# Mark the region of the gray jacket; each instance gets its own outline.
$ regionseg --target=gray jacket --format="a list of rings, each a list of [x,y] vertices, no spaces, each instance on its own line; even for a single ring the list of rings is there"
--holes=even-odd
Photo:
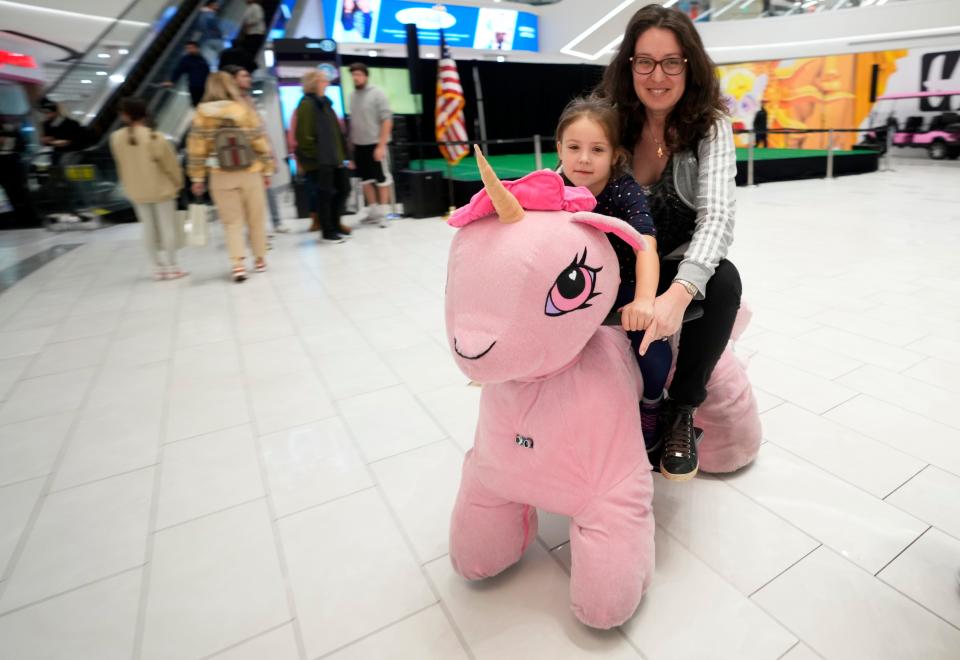
[[[696,228],[690,242],[682,246],[665,258],[682,258],[676,277],[693,283],[698,289],[697,299],[703,299],[708,280],[712,277],[719,262],[726,257],[733,240],[735,217],[735,198],[736,154],[731,123],[726,119],[720,119],[709,135],[700,141],[696,151],[688,150],[674,154],[674,181],[677,192],[682,201],[697,212]]]

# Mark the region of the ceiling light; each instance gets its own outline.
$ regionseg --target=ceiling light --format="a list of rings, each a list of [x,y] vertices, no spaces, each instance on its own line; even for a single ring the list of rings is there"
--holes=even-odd
[[[673,6],[673,5],[677,4],[678,0],[667,0],[663,5],[664,8],[668,8]]]
[[[428,52],[423,55],[427,58],[437,58],[437,54],[432,52]]]
[[[116,83],[123,83],[125,80],[125,76],[121,74],[114,74],[109,77],[109,81]]]
[[[117,50],[118,54],[123,55],[129,54],[130,51],[128,49],[122,48]]]
[[[369,50],[368,52],[368,56],[373,57],[377,57],[378,53],[376,50]]]
[[[150,27],[150,23],[138,21],[124,20],[119,20],[115,17],[111,17],[91,15],[70,11],[32,6],[18,2],[12,2],[8,0],[0,0],[0,6],[7,6],[19,10],[26,10],[57,15],[66,16],[75,19],[86,19],[108,23],[115,23],[138,26],[139,27]]]
[[[625,0],[618,5],[592,25],[584,30],[559,50],[565,54],[590,60],[597,60],[607,49],[613,47],[609,45],[596,54],[589,54],[574,50],[574,46],[578,44],[619,13],[632,4],[634,0]],[[622,35],[617,41],[612,44],[614,46],[622,39]]]
[[[505,61],[505,57],[501,55],[499,55],[496,57],[496,61],[501,63]]]
[[[92,84],[92,81],[88,79],[82,79],[80,82],[83,84]]]
[[[103,59],[108,59],[111,57],[110,54],[106,53],[99,53],[98,52],[97,57]]]
[[[97,71],[96,74],[98,76],[106,76],[108,75],[107,72],[103,71]]]

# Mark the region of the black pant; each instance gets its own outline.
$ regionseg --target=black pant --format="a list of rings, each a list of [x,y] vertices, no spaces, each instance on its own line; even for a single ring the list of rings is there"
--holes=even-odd
[[[708,281],[704,300],[698,302],[704,312],[701,318],[683,324],[678,349],[675,373],[668,392],[670,398],[682,404],[698,406],[705,400],[707,393],[706,385],[730,338],[741,300],[742,288],[740,276],[735,266],[727,260],[721,260],[712,278]],[[680,262],[676,260],[664,260],[660,265],[659,296],[669,288],[676,274]]]
[[[196,107],[201,101],[203,97],[205,92],[205,88],[203,87],[195,88],[190,86],[189,91],[193,107]]]
[[[762,147],[767,148],[768,144],[767,143],[767,132],[756,132],[756,147]]]
[[[26,172],[19,154],[12,156],[0,156],[0,184],[3,188],[10,204],[13,209],[16,224],[22,226],[36,226],[41,224],[29,197]]]
[[[307,178],[312,176],[316,203],[316,210],[323,238],[337,238],[339,234],[340,220],[350,188],[347,172],[344,167],[320,166],[317,170],[306,173]]]
[[[238,46],[246,51],[252,59],[256,59],[258,53],[265,39],[265,34],[245,34],[240,37]]]

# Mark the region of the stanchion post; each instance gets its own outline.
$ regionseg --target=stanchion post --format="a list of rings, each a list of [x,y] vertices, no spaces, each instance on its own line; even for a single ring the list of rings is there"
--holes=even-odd
[[[834,169],[833,136],[833,129],[829,129],[828,132],[827,157],[826,174],[826,178],[832,179],[834,175]]]
[[[543,169],[542,150],[542,144],[541,137],[538,133],[533,136],[534,143],[535,165],[535,169],[538,171]]]
[[[747,186],[755,186],[754,171],[754,153],[756,134],[752,129],[748,134],[748,152],[747,175]]]

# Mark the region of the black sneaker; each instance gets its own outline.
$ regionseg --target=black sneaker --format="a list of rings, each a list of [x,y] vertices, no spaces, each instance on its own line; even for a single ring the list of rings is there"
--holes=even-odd
[[[666,479],[680,481],[690,480],[698,472],[697,433],[693,425],[694,407],[667,400],[662,408],[662,416],[660,421],[661,437],[663,445],[663,452],[660,462],[660,471]]]

